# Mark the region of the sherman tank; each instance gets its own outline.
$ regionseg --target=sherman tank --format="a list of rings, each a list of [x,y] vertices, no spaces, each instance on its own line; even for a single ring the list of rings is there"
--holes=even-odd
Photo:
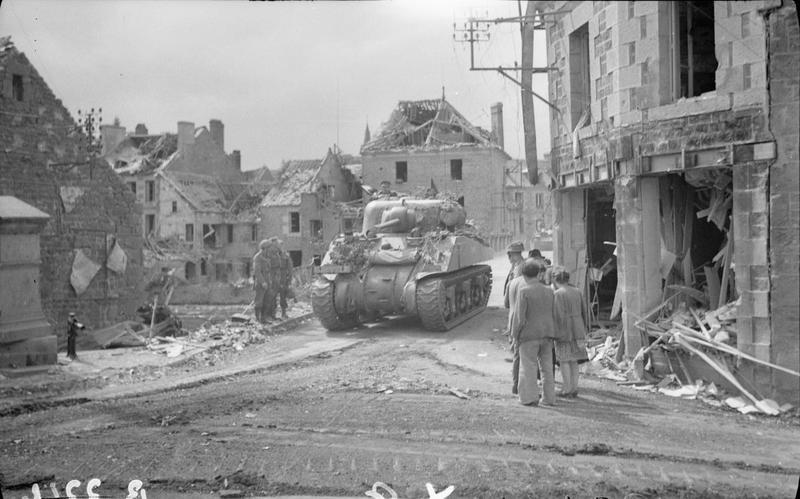
[[[362,233],[339,236],[332,241],[319,266],[312,287],[312,309],[327,330],[342,330],[387,315],[416,315],[427,330],[446,331],[483,311],[486,307],[492,285],[491,266],[482,263],[493,257],[492,249],[482,241],[476,230],[466,222],[466,212],[461,205],[451,200],[431,199],[383,199],[369,202],[365,207]]]

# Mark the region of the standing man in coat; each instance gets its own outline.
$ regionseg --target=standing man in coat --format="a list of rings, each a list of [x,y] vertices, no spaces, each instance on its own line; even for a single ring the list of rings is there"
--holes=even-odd
[[[520,270],[524,260],[522,256],[524,249],[522,242],[516,241],[510,244],[507,248],[507,254],[511,267],[505,281],[504,288],[504,305],[509,311],[506,332],[509,336],[509,342],[511,342],[510,332],[511,328],[511,315],[513,307],[511,300],[510,288],[513,280],[521,276]],[[512,344],[512,394],[517,394],[517,390],[519,374],[519,353]]]
[[[262,311],[263,317],[265,321],[273,321],[277,319],[275,316],[276,312],[278,296],[281,288],[282,279],[284,279],[286,266],[291,264],[285,261],[283,257],[284,252],[281,250],[280,241],[277,237],[272,237],[267,240],[267,244],[264,250],[266,279],[268,283],[264,298],[264,307]]]
[[[553,314],[554,306],[554,295],[552,289],[541,283],[539,276],[542,271],[541,265],[533,259],[527,259],[520,270],[527,285],[519,289],[512,312],[512,325],[511,330],[512,344],[519,350],[520,362],[519,383],[518,387],[520,403],[533,406],[539,405],[539,391],[537,383],[537,375],[541,369],[543,395],[542,405],[553,405],[555,401],[555,389],[552,362],[553,341],[556,336]]]
[[[265,322],[264,309],[266,302],[266,296],[269,285],[267,270],[266,250],[269,244],[268,240],[262,240],[259,245],[259,250],[253,258],[253,262],[252,266],[253,272],[253,284],[255,293],[254,302],[255,317],[258,322],[263,324]]]
[[[293,268],[290,256],[285,250],[282,245],[282,241],[277,240],[277,245],[280,251],[280,264],[278,290],[279,300],[281,311],[281,319],[286,320],[288,317],[287,313],[288,303],[288,298],[293,298],[291,287],[293,272]]]
[[[589,320],[588,309],[582,293],[569,283],[570,274],[565,269],[556,269],[553,274],[553,280],[557,289],[554,294],[554,317],[559,339],[556,343],[555,347],[560,364],[563,383],[562,391],[557,395],[567,397],[577,397],[579,372],[578,367],[579,362],[587,361],[588,357],[585,346]]]

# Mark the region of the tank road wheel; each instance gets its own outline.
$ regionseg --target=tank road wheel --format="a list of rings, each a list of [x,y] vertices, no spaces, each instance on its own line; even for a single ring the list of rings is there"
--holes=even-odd
[[[311,302],[313,311],[321,323],[327,330],[334,331],[338,331],[350,328],[359,324],[357,313],[344,314],[340,314],[336,311],[334,302],[335,290],[335,283],[324,278],[320,278],[315,280],[312,286]]]
[[[485,264],[462,269],[452,273],[424,278],[417,284],[416,297],[417,313],[426,329],[434,331],[446,331],[483,311],[486,306],[491,289],[491,268]]]

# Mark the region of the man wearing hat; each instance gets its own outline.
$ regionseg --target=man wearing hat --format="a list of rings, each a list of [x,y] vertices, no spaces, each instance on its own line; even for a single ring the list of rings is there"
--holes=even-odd
[[[512,339],[510,334],[512,321],[512,315],[515,305],[511,303],[509,289],[511,282],[515,279],[520,278],[522,265],[524,261],[522,254],[524,250],[523,242],[515,241],[510,244],[507,248],[507,254],[511,267],[505,281],[504,290],[504,305],[509,311],[506,332],[509,336],[510,343]],[[520,357],[518,348],[512,343],[512,352],[513,356],[512,367],[512,393],[516,394],[518,386]]]
[[[515,278],[521,276],[520,269],[524,260],[522,256],[524,249],[523,243],[519,241],[514,241],[507,248],[507,254],[511,267],[505,281],[504,290],[504,305],[506,309],[510,308],[508,289],[509,283]]]

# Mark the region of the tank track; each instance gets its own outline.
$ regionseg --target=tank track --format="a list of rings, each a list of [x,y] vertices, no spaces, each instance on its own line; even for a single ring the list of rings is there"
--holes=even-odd
[[[320,278],[315,280],[312,285],[311,296],[312,310],[321,323],[327,330],[334,331],[338,331],[350,328],[359,324],[357,313],[341,315],[336,311],[334,303],[335,289],[335,283],[324,278]]]
[[[476,315],[485,310],[491,291],[491,267],[487,265],[477,265],[444,275],[436,275],[423,279],[417,286],[416,295],[417,313],[426,329],[434,331],[446,331]],[[469,294],[456,287],[471,281],[475,284],[469,287]]]

